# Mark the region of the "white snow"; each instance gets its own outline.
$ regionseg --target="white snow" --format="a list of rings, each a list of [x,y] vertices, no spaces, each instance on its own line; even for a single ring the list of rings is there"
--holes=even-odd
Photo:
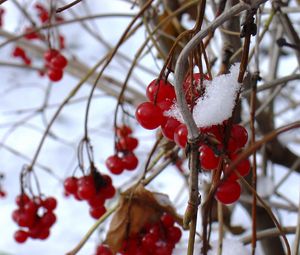
[[[193,114],[194,119],[198,127],[208,127],[213,125],[220,124],[225,120],[231,117],[235,102],[236,96],[241,86],[237,79],[240,64],[236,62],[230,69],[230,73],[218,76],[217,76],[211,81],[203,81],[206,88],[204,96],[198,99],[194,107]],[[183,119],[177,104],[175,104],[169,111],[165,112],[165,115],[173,117],[183,123]]]
[[[241,254],[246,255],[250,254],[250,253],[242,243],[236,240],[232,239],[223,239],[222,252],[222,254],[230,255],[234,255]],[[217,255],[218,253],[218,241],[214,241],[210,244],[212,245],[212,249],[209,251],[208,255]]]

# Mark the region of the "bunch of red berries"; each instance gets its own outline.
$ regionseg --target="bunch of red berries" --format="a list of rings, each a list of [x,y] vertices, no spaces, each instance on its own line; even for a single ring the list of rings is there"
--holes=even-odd
[[[115,188],[113,187],[111,178],[107,175],[102,175],[98,172],[93,172],[95,173],[89,175],[83,176],[79,178],[75,177],[69,177],[65,179],[64,184],[64,190],[67,195],[73,195],[77,200],[82,201],[84,200],[87,201],[90,207],[89,212],[92,218],[99,219],[106,211],[105,205],[105,200],[112,198],[115,194]]]
[[[26,66],[27,65],[31,65],[31,60],[27,55],[24,49],[18,46],[16,46],[13,51],[12,53],[13,57],[18,58],[20,58]]]
[[[219,186],[216,191],[215,196],[219,201],[225,204],[230,204],[238,200],[240,196],[241,192],[241,188],[238,182],[239,176],[244,177],[248,175],[250,171],[251,166],[250,165],[249,159],[245,159],[240,162],[233,171],[232,170],[229,174],[228,170],[229,164],[237,158],[243,149],[247,142],[248,138],[248,134],[246,129],[242,126],[237,124],[233,124],[230,130],[229,137],[226,142],[225,136],[227,122],[225,121],[223,125],[219,125],[213,126],[209,128],[204,129],[204,131],[213,136],[220,143],[214,148],[207,145],[203,145],[199,147],[200,155],[200,160],[202,169],[206,171],[210,171],[214,170],[221,164],[221,167],[224,179]],[[223,161],[221,162],[221,156],[222,152],[224,154]],[[226,147],[224,144],[226,143]]]
[[[51,81],[56,82],[62,79],[63,77],[63,69],[67,66],[68,62],[68,61],[58,50],[52,49],[47,50],[44,55],[45,65],[48,69],[47,75]]]
[[[163,136],[169,140],[173,141],[179,146],[183,148],[185,147],[187,140],[187,129],[185,125],[180,123],[179,121],[172,117],[168,117],[164,115],[164,112],[169,110],[173,106],[176,101],[176,97],[174,87],[169,81],[154,79],[148,86],[146,90],[146,95],[150,102],[145,102],[141,104],[137,107],[136,114],[136,118],[142,127],[146,129],[154,129],[160,126]],[[193,84],[191,81],[191,77],[189,76],[184,80],[183,86],[187,103],[190,105],[197,99],[201,96],[201,91],[200,80],[201,76],[198,72],[193,75]],[[204,76],[205,80],[209,77]]]
[[[57,205],[57,200],[53,197],[47,197],[44,199],[37,197],[30,198],[25,193],[16,197],[16,202],[18,209],[14,210],[12,214],[13,219],[18,225],[21,229],[17,230],[14,235],[15,241],[19,243],[24,243],[28,238],[45,240],[49,237],[50,233],[50,229],[56,221],[56,217],[54,211]]]
[[[117,136],[116,149],[117,153],[114,155],[108,157],[105,162],[108,169],[109,169],[111,173],[116,174],[121,174],[125,169],[130,171],[135,170],[138,164],[138,158],[135,156],[134,151],[138,145],[138,139],[137,139],[132,136],[131,137],[132,132],[131,128],[125,125],[122,126],[117,128]]]
[[[49,12],[45,6],[40,3],[36,3],[35,6],[34,6],[37,11],[38,16],[41,22],[44,23],[48,23],[50,21],[50,17]],[[60,15],[57,15],[54,11],[54,17],[56,22],[60,22],[64,20]]]
[[[165,213],[161,217],[159,221],[153,224],[148,224],[136,235],[124,241],[123,245],[119,254],[126,255],[171,255],[176,243],[178,243],[180,239],[182,234],[180,228],[174,225],[175,222],[173,217],[171,215]]]

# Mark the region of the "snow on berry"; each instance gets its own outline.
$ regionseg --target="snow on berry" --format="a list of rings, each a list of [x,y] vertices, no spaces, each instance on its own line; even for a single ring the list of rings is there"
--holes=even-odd
[[[237,82],[237,78],[239,71],[239,64],[234,64],[230,69],[230,73],[222,75],[215,77],[212,81],[206,80],[203,81],[205,87],[205,91],[204,95],[197,100],[193,109],[193,116],[197,126],[200,127],[208,127],[213,125],[220,124],[231,116],[235,103],[236,96],[241,86],[241,84]],[[164,115],[175,118],[183,124],[183,119],[177,104],[174,104],[169,111],[165,112],[164,111]]]

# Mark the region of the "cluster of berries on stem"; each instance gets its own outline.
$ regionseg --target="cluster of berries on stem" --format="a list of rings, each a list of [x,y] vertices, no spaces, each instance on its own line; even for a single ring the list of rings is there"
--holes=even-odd
[[[34,197],[30,198],[26,193],[22,193],[16,197],[16,203],[18,207],[17,209],[13,211],[12,216],[13,220],[16,222],[20,229],[15,232],[14,237],[15,241],[19,243],[24,243],[28,238],[45,240],[49,237],[50,233],[50,229],[56,221],[56,215],[54,214],[54,210],[57,205],[57,200],[53,197],[47,197],[43,199],[40,197]]]
[[[47,75],[50,80],[54,82],[60,81],[63,77],[63,71],[66,66],[67,66],[68,62],[68,61],[58,50],[54,49],[49,49],[49,50],[45,52],[44,56],[45,66],[48,68]]]
[[[82,201],[86,200],[90,207],[89,212],[92,218],[98,219],[106,212],[105,203],[106,200],[112,198],[115,194],[115,189],[112,183],[112,179],[107,175],[101,174],[98,172],[94,171],[90,174],[78,178],[76,177],[69,177],[65,179],[64,184],[65,195],[73,195],[77,201]]]
[[[148,223],[142,228],[140,232],[124,240],[121,248],[118,254],[127,255],[171,255],[174,248],[176,244],[180,241],[182,233],[180,228],[175,225],[175,220],[170,214],[164,213],[160,218],[158,222]],[[107,245],[102,244],[97,247],[96,255],[111,255],[113,254]]]
[[[117,140],[115,145],[116,151],[117,152],[113,155],[109,156],[106,160],[106,165],[110,172],[117,175],[121,174],[124,170],[133,171],[131,170],[137,169],[136,168],[138,164],[138,159],[134,153],[134,150],[137,148],[138,144],[138,139],[134,138],[131,134],[132,134],[132,130],[129,126],[125,125],[122,126],[117,128],[116,132],[117,136]]]

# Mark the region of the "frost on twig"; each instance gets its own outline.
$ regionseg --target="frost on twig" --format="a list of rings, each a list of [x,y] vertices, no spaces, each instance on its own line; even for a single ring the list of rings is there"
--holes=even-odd
[[[241,64],[237,63],[230,68],[230,73],[222,75],[215,77],[212,81],[204,80],[205,91],[204,95],[197,100],[194,107],[193,112],[193,117],[198,128],[199,127],[208,127],[213,125],[220,124],[225,120],[231,117],[232,113],[235,103],[236,96],[241,86],[237,79],[239,72],[239,65]],[[172,108],[164,113],[166,115],[175,118],[184,124],[183,118],[180,112],[177,104],[174,104]]]

